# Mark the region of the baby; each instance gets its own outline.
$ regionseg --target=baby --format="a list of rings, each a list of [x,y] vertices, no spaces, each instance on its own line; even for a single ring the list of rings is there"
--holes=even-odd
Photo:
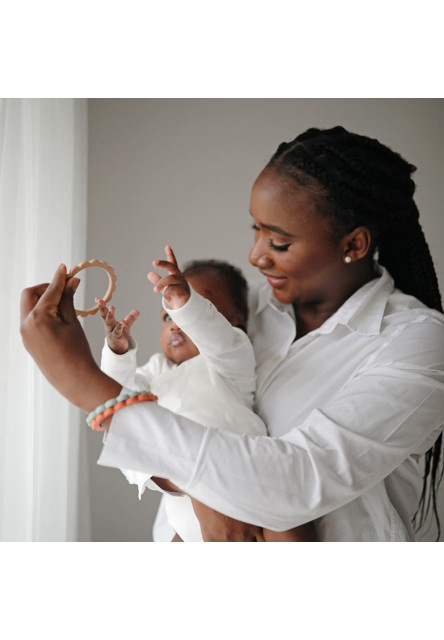
[[[214,260],[193,261],[181,273],[171,247],[165,248],[167,260],[154,261],[153,266],[167,270],[169,274],[162,278],[155,271],[147,274],[156,291],[163,294],[162,324],[160,338],[161,353],[154,354],[143,367],[137,367],[137,347],[130,335],[130,328],[140,313],[133,311],[119,323],[115,319],[113,305],[108,310],[103,300],[97,299],[105,326],[106,338],[102,354],[101,369],[124,386],[132,390],[149,391],[157,396],[159,404],[206,426],[254,436],[266,435],[266,427],[260,418],[252,411],[256,381],[254,351],[246,333],[248,316],[247,295],[247,283],[239,270],[228,263]],[[202,541],[201,531],[189,497],[183,494],[166,493],[164,499],[168,522],[176,533],[175,540]],[[147,486],[154,488],[149,475],[129,470],[122,470],[130,482],[139,485],[139,496]],[[304,540],[315,540],[313,525],[304,525],[292,531],[302,530]],[[304,530],[306,526],[310,528],[309,534]]]

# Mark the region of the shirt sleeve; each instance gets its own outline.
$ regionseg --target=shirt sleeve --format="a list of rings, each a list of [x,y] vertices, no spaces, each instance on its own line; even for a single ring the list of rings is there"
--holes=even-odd
[[[102,350],[101,363],[101,370],[125,387],[129,390],[140,391],[146,391],[150,389],[150,384],[154,377],[162,372],[162,360],[165,360],[161,354],[154,354],[144,366],[137,367],[137,342],[131,337],[128,351],[124,354],[119,355],[113,352],[108,345],[106,339]]]
[[[414,327],[399,338],[402,344],[392,342],[368,367],[357,372],[325,406],[315,410],[300,424],[289,423],[288,433],[282,438],[254,437],[205,428],[151,403],[146,403],[123,409],[114,416],[99,463],[111,466],[123,466],[148,471],[151,475],[169,478],[186,493],[230,517],[275,530],[285,530],[322,516],[346,504],[378,484],[412,454],[422,454],[433,442],[443,427],[444,388],[442,327],[428,325],[426,336],[419,339]]]
[[[179,309],[174,310],[169,308],[163,300],[163,306],[177,325],[185,332],[198,348],[200,353],[220,375],[235,381],[237,388],[245,393],[250,393],[255,390],[256,379],[255,372],[255,359],[253,347],[246,333],[232,325],[216,308],[209,300],[201,296],[191,288],[191,295],[187,303]]]

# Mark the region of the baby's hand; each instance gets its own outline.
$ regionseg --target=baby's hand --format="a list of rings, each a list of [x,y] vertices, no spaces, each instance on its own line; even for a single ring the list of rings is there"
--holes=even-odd
[[[130,334],[131,327],[139,315],[139,311],[135,310],[131,311],[123,320],[117,322],[114,315],[115,311],[115,306],[110,306],[108,310],[105,303],[102,299],[96,298],[95,300],[99,307],[100,313],[104,323],[106,337],[108,345],[114,353],[121,355],[128,351]]]
[[[153,261],[153,265],[158,268],[162,268],[167,270],[169,274],[163,277],[154,272],[150,272],[147,276],[151,283],[155,285],[154,292],[161,292],[167,303],[171,309],[178,309],[185,305],[190,296],[190,288],[188,283],[182,274],[177,264],[177,261],[171,248],[168,244],[164,249],[168,260],[157,260]]]

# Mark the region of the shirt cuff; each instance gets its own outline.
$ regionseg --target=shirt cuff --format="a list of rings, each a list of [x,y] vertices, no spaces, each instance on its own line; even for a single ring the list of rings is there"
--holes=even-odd
[[[122,371],[127,372],[128,368],[136,364],[137,352],[137,342],[130,336],[128,351],[123,354],[117,354],[111,350],[107,342],[106,337],[101,356],[101,369],[106,371]]]
[[[210,430],[182,416],[177,415],[153,402],[143,402],[123,408],[114,414],[108,431],[104,437],[104,445],[98,461],[99,465],[117,468],[125,468],[143,472],[150,476],[156,476],[170,480],[184,491],[194,480],[208,434]]]
[[[191,294],[189,299],[180,309],[171,309],[167,304],[164,298],[162,298],[162,304],[165,311],[167,311],[175,323],[182,328],[197,322],[201,316],[205,314],[208,308],[215,308],[211,302],[196,292],[190,287]]]

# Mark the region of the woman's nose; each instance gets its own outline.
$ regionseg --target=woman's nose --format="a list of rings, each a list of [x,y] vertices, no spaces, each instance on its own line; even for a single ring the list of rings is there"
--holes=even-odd
[[[250,252],[249,257],[249,262],[254,266],[260,268],[265,268],[271,266],[272,260],[262,243],[263,242],[258,241],[254,243],[254,244]]]

